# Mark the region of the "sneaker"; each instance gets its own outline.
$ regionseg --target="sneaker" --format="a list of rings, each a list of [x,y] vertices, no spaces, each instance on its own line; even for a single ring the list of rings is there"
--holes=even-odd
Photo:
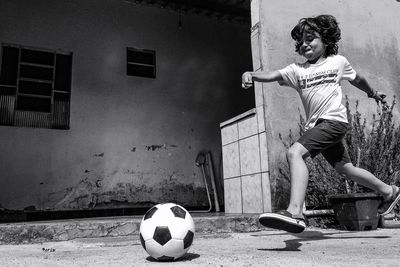
[[[264,213],[259,216],[259,221],[263,226],[271,228],[280,230],[284,230],[293,233],[300,233],[304,231],[306,227],[305,219],[304,219],[303,215],[293,215],[286,210],[282,210],[275,213]]]
[[[381,205],[378,208],[378,213],[383,216],[384,216],[390,213],[398,203],[400,199],[400,190],[397,186],[391,185],[392,187],[392,196],[387,201],[383,201]]]

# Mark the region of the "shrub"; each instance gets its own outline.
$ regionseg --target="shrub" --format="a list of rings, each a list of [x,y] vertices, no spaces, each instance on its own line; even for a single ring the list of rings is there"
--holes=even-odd
[[[348,151],[353,164],[369,171],[384,182],[390,184],[398,183],[400,176],[400,126],[396,126],[393,117],[393,110],[396,103],[395,98],[390,106],[385,109],[379,109],[372,117],[372,122],[368,123],[366,118],[362,118],[361,114],[358,110],[359,102],[356,100],[355,113],[351,111],[348,97],[346,97],[346,102],[349,124],[349,130],[345,138]],[[328,207],[327,195],[338,194],[362,192],[371,192],[371,190],[346,179],[337,173],[323,157],[321,154],[312,159],[307,159],[306,164],[309,170],[309,184],[307,190],[306,200],[307,206],[316,207]],[[280,133],[279,138],[287,149],[293,144],[304,131],[305,120],[300,114],[298,134],[293,134],[293,130],[289,130],[288,136],[284,139]],[[288,163],[284,163],[278,168],[284,179],[290,179]]]

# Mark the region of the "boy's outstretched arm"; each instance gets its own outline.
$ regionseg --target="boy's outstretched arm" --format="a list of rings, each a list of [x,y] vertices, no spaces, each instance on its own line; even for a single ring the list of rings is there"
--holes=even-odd
[[[283,79],[279,71],[260,71],[258,72],[247,72],[243,73],[242,78],[242,87],[246,89],[252,86],[254,81],[261,82],[266,82],[283,81]]]
[[[367,80],[362,76],[358,74],[356,74],[356,76],[354,80],[349,82],[352,84],[352,85],[367,93],[368,97],[371,98],[375,99],[378,104],[381,103],[385,109],[387,107],[387,103],[385,99],[386,96],[387,95],[382,92],[377,91],[372,88],[369,84]]]

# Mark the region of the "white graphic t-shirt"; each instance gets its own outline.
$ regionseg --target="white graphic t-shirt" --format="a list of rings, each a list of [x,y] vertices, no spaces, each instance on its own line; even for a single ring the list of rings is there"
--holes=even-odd
[[[294,63],[280,70],[279,71],[284,81],[279,84],[294,88],[299,92],[305,111],[307,120],[305,127],[306,130],[314,127],[318,119],[326,119],[344,122],[348,123],[346,109],[342,102],[342,92],[340,82],[343,80],[354,80],[356,76],[356,72],[344,56],[338,55],[328,56],[323,62],[315,64],[305,63]]]

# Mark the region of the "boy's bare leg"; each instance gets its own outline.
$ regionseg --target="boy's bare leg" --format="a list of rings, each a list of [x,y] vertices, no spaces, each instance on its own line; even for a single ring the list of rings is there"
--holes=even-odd
[[[301,144],[296,142],[289,149],[287,153],[287,158],[289,165],[290,169],[291,185],[291,190],[289,206],[288,205],[287,211],[294,215],[302,214],[303,206],[304,201],[309,177],[308,169],[305,163],[304,159],[309,156],[308,150]]]
[[[287,153],[287,158],[289,163],[291,180],[291,188],[290,203],[288,209],[275,212],[270,212],[264,213],[259,216],[259,222],[266,227],[280,230],[284,230],[293,233],[300,233],[305,230],[306,226],[305,219],[302,214],[303,205],[307,186],[308,184],[308,171],[303,158],[307,158],[308,152],[301,144],[296,142],[289,149]]]
[[[345,174],[349,178],[355,181],[360,184],[365,186],[373,190],[379,194],[383,196],[383,201],[378,208],[378,212],[383,216],[389,214],[400,201],[400,190],[398,186],[392,185],[388,185],[383,182],[376,177],[368,171],[354,166],[350,163],[342,164],[338,163],[335,168],[338,172]]]
[[[382,195],[385,200],[389,199],[392,194],[392,186],[388,185],[380,180],[367,170],[353,166],[353,163],[347,163],[345,164],[339,163],[334,167],[339,173],[344,174],[350,179],[360,184],[369,188]]]

